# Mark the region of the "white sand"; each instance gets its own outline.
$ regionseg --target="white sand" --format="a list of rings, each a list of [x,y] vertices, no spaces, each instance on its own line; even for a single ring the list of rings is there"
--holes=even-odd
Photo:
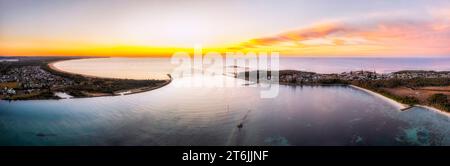
[[[408,105],[403,104],[396,101],[380,94],[357,86],[351,85],[350,85],[351,87],[361,90],[378,97],[393,105],[398,109],[400,110],[408,107]]]
[[[415,107],[419,107],[430,110],[431,111],[433,111],[443,115],[450,116],[450,113],[442,110],[440,110],[436,108],[428,106],[422,105],[414,105]]]
[[[394,100],[384,96],[380,94],[367,89],[362,88],[357,86],[351,85],[350,85],[351,87],[364,91],[373,95],[379,97],[395,106],[400,110],[408,107],[408,105],[400,103]],[[450,113],[447,112],[433,107],[422,105],[414,105],[414,107],[418,107],[426,109],[432,111],[436,112],[443,115],[450,116]]]

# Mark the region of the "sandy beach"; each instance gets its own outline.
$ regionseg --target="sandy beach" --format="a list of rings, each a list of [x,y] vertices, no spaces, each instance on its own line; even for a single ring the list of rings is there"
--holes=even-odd
[[[424,105],[415,105],[415,107],[419,107],[427,109],[431,111],[436,112],[443,115],[450,116],[450,113],[448,112],[446,112],[442,110],[432,107]]]
[[[400,110],[403,109],[408,108],[408,105],[400,103],[394,100],[380,94],[367,89],[362,88],[357,86],[351,85],[350,86],[356,89],[364,91],[370,94],[378,97],[386,101],[395,106],[396,106],[396,108]]]
[[[381,98],[386,101],[395,106],[399,111],[403,109],[408,109],[411,107],[405,104],[400,103],[394,100],[380,94],[367,89],[362,88],[357,86],[351,85],[350,86],[356,89],[361,90],[378,97]],[[419,107],[427,109],[431,111],[433,111],[443,115],[450,116],[450,113],[447,112],[436,108],[424,105],[415,105],[412,107]]]
[[[100,93],[85,93],[90,97],[100,97],[107,96],[124,95],[128,95],[133,94],[140,93],[157,89],[167,85],[172,82],[172,77],[169,76],[170,79],[165,80],[166,82],[158,86],[152,87],[154,86],[136,88],[117,91],[112,94]],[[76,73],[69,72],[62,70],[55,66],[55,64],[64,61],[69,61],[67,60],[60,60],[62,61],[57,61],[49,63],[48,65],[50,69],[55,71],[67,74],[75,75],[79,75],[85,77],[91,78],[110,79],[118,79],[116,78],[101,77],[89,75]]]
[[[55,71],[68,74],[75,75],[79,75],[84,77],[95,78],[107,78],[105,77],[101,77],[90,75],[75,73],[70,72],[62,70],[56,67],[55,64],[60,62],[67,61],[71,61],[69,60],[61,60],[59,61],[55,61],[48,64],[49,68]],[[79,59],[75,59],[73,60],[77,60]]]

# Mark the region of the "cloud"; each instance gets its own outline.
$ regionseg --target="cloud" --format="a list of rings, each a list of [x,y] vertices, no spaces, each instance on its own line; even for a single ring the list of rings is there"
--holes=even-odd
[[[395,19],[378,19],[343,21],[334,21],[317,24],[276,35],[253,39],[239,44],[236,48],[276,48],[279,50],[286,50],[292,53],[299,54],[311,53],[312,48],[315,54],[339,54],[339,51],[346,50],[344,54],[362,54],[366,53],[373,54],[410,54],[421,55],[425,54],[440,55],[450,55],[450,19],[446,19],[450,14],[449,10],[442,10],[440,11],[434,11],[433,18],[427,19],[407,19],[403,18]],[[368,47],[373,48],[367,52]],[[361,52],[363,47],[365,52]]]

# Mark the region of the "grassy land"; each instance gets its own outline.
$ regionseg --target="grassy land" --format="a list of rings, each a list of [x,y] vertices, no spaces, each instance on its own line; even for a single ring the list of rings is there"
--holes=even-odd
[[[448,87],[450,84],[450,78],[418,78],[404,80],[406,79],[398,80],[400,79],[382,80],[360,81],[352,81],[352,84],[363,88],[368,89],[383,95],[404,104],[413,105],[419,104],[431,106],[439,109],[445,111],[450,112],[450,107],[449,96],[450,92],[446,92],[444,87]],[[401,89],[406,89],[408,93],[405,92],[405,90],[401,91]]]
[[[11,88],[15,88],[13,89],[19,88],[19,83],[17,82],[6,82],[4,83],[0,83],[0,88],[5,88],[3,87]]]

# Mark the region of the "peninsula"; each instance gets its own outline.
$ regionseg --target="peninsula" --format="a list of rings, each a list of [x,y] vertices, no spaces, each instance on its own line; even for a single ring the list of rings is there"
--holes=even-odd
[[[15,60],[1,61],[0,70],[0,99],[7,100],[20,100],[43,99],[60,99],[66,97],[72,97],[76,98],[87,97],[112,96],[136,93],[157,89],[170,83],[172,78],[168,75],[170,79],[164,80],[140,80],[122,79],[104,78],[88,76],[65,72],[54,68],[51,64],[58,61],[74,59],[78,59],[81,57],[28,57],[24,58],[18,57]]]
[[[280,84],[287,85],[350,85],[365,89],[377,93],[401,103],[410,106],[401,110],[405,110],[413,106],[418,106],[422,105],[426,106],[430,106],[443,111],[450,112],[450,71],[438,71],[410,70],[379,74],[374,71],[355,71],[345,72],[338,74],[321,74],[313,72],[290,70],[280,70],[278,75]],[[235,73],[235,77],[248,79],[248,76],[253,72],[258,72],[256,71],[246,71],[246,72]],[[259,72],[255,74],[258,82],[268,79],[260,79]],[[271,72],[268,72],[269,77]]]

